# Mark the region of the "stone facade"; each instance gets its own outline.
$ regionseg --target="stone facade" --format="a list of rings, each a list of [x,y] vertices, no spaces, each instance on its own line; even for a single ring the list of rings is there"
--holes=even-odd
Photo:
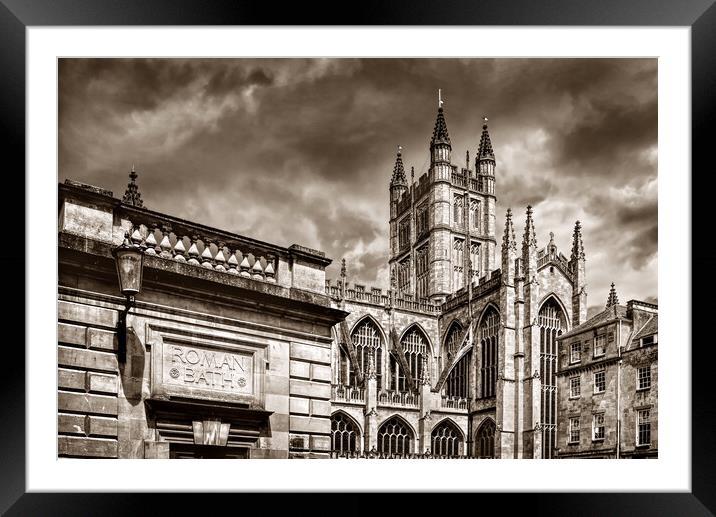
[[[113,198],[111,193],[70,182],[60,185],[58,320],[58,455],[68,457],[157,458],[178,457],[245,457],[258,458],[327,457],[330,449],[331,328],[347,314],[332,307],[324,292],[326,259],[321,253],[298,246],[282,248],[174,218]],[[118,321],[124,305],[111,252],[127,236],[144,254],[143,287],[128,315],[125,360],[118,352]]]
[[[658,375],[657,357],[658,337],[658,314],[656,305],[632,300],[625,306],[617,304],[614,290],[614,297],[605,310],[559,338],[558,407],[559,420],[558,439],[559,457],[621,458],[626,457],[658,457],[658,403],[657,399]]]
[[[538,248],[532,210],[529,206],[519,252],[511,213],[508,209],[499,265],[496,260],[496,158],[485,122],[473,164],[467,152],[463,168],[452,163],[452,149],[443,107],[439,107],[430,147],[431,166],[416,182],[412,169],[409,185],[401,148],[398,152],[389,188],[390,216],[389,222],[391,287],[387,290],[348,284],[346,268],[336,282],[327,282],[326,289],[336,307],[350,313],[342,327],[335,328],[332,355],[333,455],[375,454],[385,456],[428,453],[458,457],[550,458],[556,455],[557,411],[557,336],[586,320],[585,259],[580,222],[576,222],[570,259],[558,251],[551,236],[546,247]],[[399,384],[404,368],[411,368],[412,387]],[[415,363],[415,328],[420,330],[421,358]],[[376,380],[364,377],[366,368],[376,369]],[[402,434],[394,441],[396,427]]]
[[[59,186],[58,385],[58,452],[65,457],[162,458],[219,457],[282,458],[383,457],[526,458],[644,456],[657,455],[657,399],[656,307],[634,301],[620,307],[613,292],[604,312],[586,322],[586,262],[580,223],[575,223],[569,259],[557,249],[552,233],[544,247],[538,247],[535,216],[528,206],[520,241],[508,208],[498,256],[495,229],[498,169],[486,122],[472,163],[467,152],[464,167],[454,165],[444,109],[440,106],[430,145],[431,168],[416,181],[412,172],[409,185],[400,149],[389,186],[390,287],[374,288],[348,283],[350,265],[343,264],[339,280],[326,280],[325,268],[331,261],[322,252],[297,245],[285,248],[155,212],[145,207],[133,169],[126,195],[120,200],[104,189],[69,181]],[[126,317],[126,345],[120,346],[126,302],[120,295],[112,252],[123,243],[143,252],[143,285]],[[579,379],[580,394],[571,393],[574,378]],[[579,433],[569,425],[579,419]]]

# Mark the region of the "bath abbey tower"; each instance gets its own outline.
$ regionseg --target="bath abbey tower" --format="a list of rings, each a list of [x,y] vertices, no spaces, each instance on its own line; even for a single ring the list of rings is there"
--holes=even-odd
[[[498,258],[495,225],[499,169],[485,118],[473,160],[467,150],[463,164],[455,164],[444,108],[441,101],[429,145],[430,163],[427,172],[415,180],[412,166],[408,180],[403,154],[399,147],[389,185],[390,219],[390,290],[348,284],[346,266],[337,282],[326,284],[335,306],[349,313],[345,321],[335,327],[332,363],[332,449],[339,452],[373,452],[379,455],[422,453],[451,456],[518,458],[550,458],[556,455],[556,402],[557,336],[586,320],[585,259],[580,223],[575,223],[569,259],[556,248],[551,233],[546,247],[538,248],[533,208],[526,208],[523,232],[518,242],[511,209],[506,210],[504,230]]]

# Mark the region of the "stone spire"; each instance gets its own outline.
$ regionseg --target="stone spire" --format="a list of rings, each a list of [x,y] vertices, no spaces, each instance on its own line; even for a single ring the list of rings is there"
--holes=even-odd
[[[526,214],[527,214],[524,234],[522,247],[523,249],[523,253],[530,248],[536,249],[537,245],[536,240],[536,235],[534,227],[533,217],[532,216],[533,212],[532,207],[528,204]]]
[[[516,241],[513,223],[512,218],[512,213],[511,208],[508,208],[506,214],[506,218],[502,244],[503,251],[516,251]]]
[[[123,203],[131,205],[138,207],[143,207],[143,201],[142,201],[138,186],[136,182],[137,175],[134,164],[132,164],[132,168],[129,175],[130,179],[126,190],[122,200]]]
[[[438,144],[445,144],[451,148],[451,143],[445,119],[442,104],[438,109],[437,117],[431,141],[431,146],[434,146]]]
[[[484,123],[482,127],[482,132],[479,145],[478,152],[477,161],[489,160],[495,161],[495,157],[487,125],[488,117],[483,117]]]
[[[402,159],[402,146],[398,146],[398,150],[395,163],[391,180],[391,185],[407,185],[407,179],[406,179],[404,167]]]
[[[584,259],[585,257],[581,231],[581,225],[580,221],[576,221],[573,234],[573,241],[571,255],[570,260],[575,261],[579,259]]]
[[[607,308],[617,305],[619,303],[614,283],[612,283],[608,298],[607,300],[606,307]]]

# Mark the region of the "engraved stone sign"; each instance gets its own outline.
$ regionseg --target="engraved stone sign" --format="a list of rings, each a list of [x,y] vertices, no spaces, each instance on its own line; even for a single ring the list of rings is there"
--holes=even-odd
[[[199,389],[246,395],[253,395],[253,354],[172,343],[164,344],[162,356],[162,377],[161,382],[166,386],[179,386],[192,389]]]

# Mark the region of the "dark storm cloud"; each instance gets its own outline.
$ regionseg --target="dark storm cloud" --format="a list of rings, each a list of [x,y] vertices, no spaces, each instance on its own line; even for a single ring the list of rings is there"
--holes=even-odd
[[[656,297],[657,210],[656,165],[657,123],[656,60],[609,59],[201,59],[179,60],[76,59],[59,61],[59,181],[69,177],[123,193],[130,164],[137,163],[140,185],[147,207],[283,245],[295,242],[323,250],[336,260],[327,273],[335,278],[341,257],[346,257],[352,282],[387,285],[388,185],[398,143],[402,145],[407,171],[413,165],[417,179],[429,166],[428,146],[435,119],[437,89],[442,87],[447,121],[453,147],[453,163],[464,164],[466,149],[474,160],[484,114],[489,116],[490,131],[497,159],[498,240],[506,207],[513,207],[520,239],[526,204],[534,205],[538,244],[544,247],[552,230],[558,247],[568,255],[574,220],[582,220],[587,251],[590,303],[605,300],[611,280],[617,281],[621,299]]]

